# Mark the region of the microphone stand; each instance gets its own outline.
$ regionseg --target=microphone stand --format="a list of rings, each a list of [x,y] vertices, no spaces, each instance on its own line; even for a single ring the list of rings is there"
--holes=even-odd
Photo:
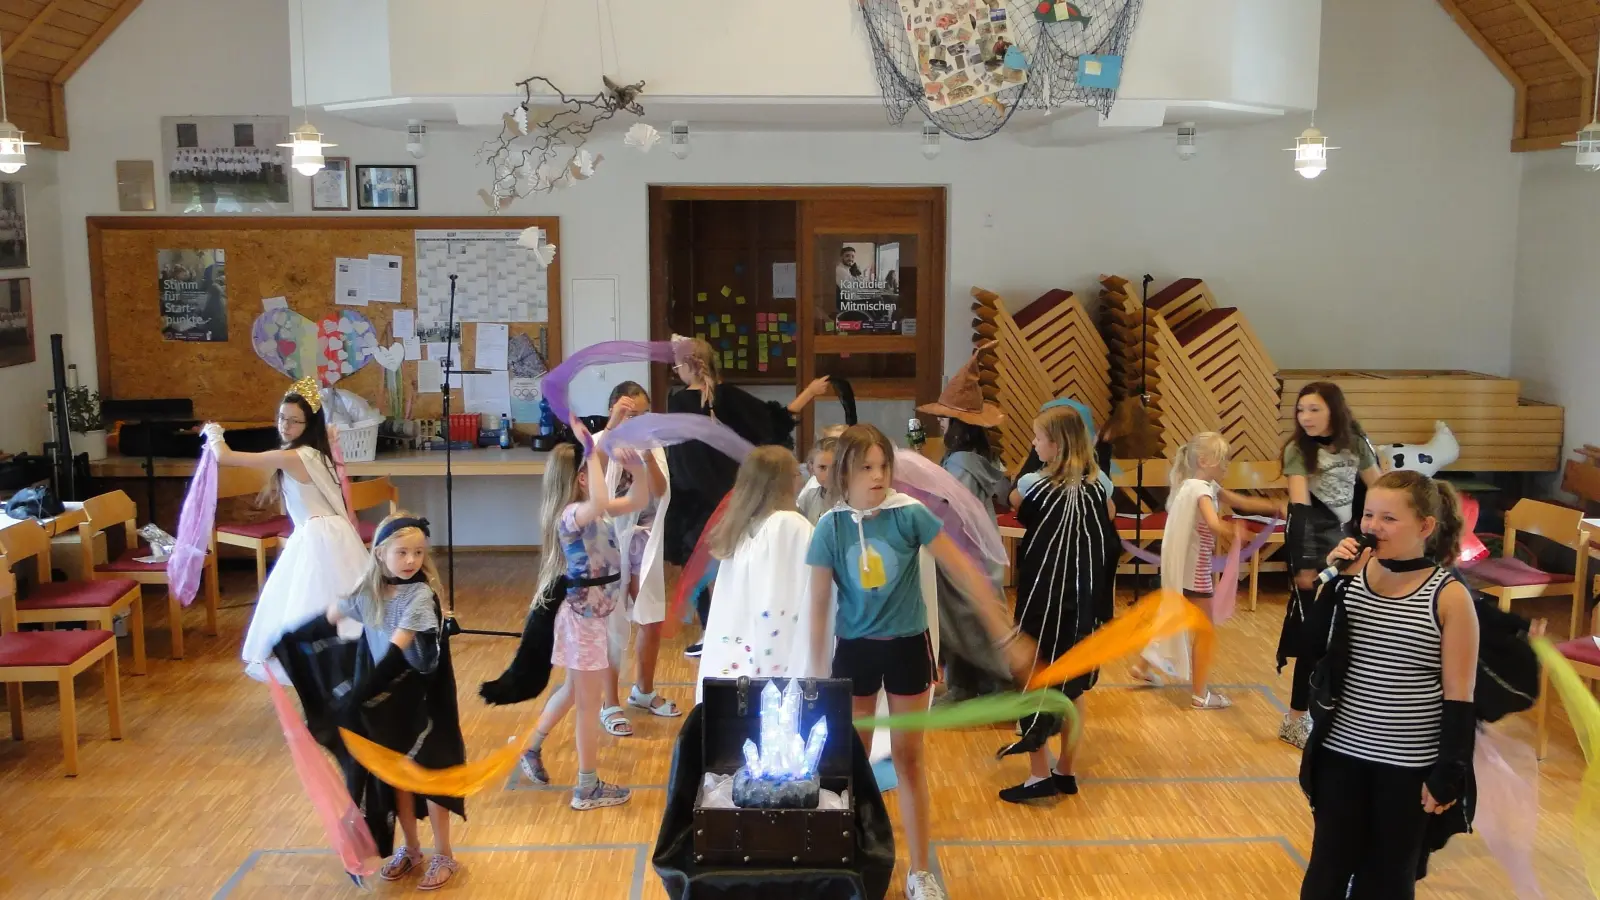
[[[456,344],[456,325],[454,316],[457,274],[449,274],[450,286],[446,338],[446,354],[443,362],[442,413],[445,442],[445,467],[448,595],[450,615],[442,627],[449,634],[472,634],[521,638],[520,632],[462,628],[456,618],[454,571],[453,486],[451,419],[451,390],[450,379],[452,374],[487,374],[487,370],[475,369],[456,369],[453,354]]]
[[[1139,399],[1141,410],[1146,413],[1144,421],[1148,422],[1148,407],[1147,373],[1149,364],[1147,352],[1149,287],[1154,277],[1147,273],[1142,279],[1141,304],[1140,348],[1138,358],[1140,362],[1139,383]],[[1145,461],[1142,457],[1136,463],[1136,499],[1135,546],[1142,548],[1143,496]],[[1136,597],[1143,589],[1142,560],[1136,555],[1134,559],[1134,588]]]

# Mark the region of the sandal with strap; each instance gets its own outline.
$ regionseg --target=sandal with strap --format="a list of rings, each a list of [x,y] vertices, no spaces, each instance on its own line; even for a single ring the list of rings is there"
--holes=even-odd
[[[642,692],[637,685],[633,685],[627,700],[628,705],[647,710],[653,715],[660,717],[673,718],[682,716],[682,712],[674,702],[660,696],[659,691],[654,691],[647,693]]]
[[[406,876],[423,863],[424,857],[420,850],[413,852],[402,846],[397,848],[390,860],[381,867],[378,874],[384,881],[396,881]]]
[[[1230,708],[1232,704],[1228,698],[1222,694],[1208,691],[1204,696],[1192,695],[1192,707],[1197,710],[1214,710]]]
[[[427,891],[439,889],[447,883],[459,869],[459,863],[452,858],[441,854],[436,854],[431,857],[427,870],[418,885],[418,890]]]
[[[604,707],[599,713],[601,725],[608,734],[619,737],[628,737],[633,735],[631,724],[625,716],[623,708],[619,706]]]

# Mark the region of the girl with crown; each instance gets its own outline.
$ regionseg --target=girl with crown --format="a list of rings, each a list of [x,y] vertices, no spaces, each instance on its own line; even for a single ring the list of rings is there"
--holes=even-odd
[[[333,430],[322,415],[322,398],[316,381],[308,377],[295,382],[281,400],[275,421],[282,443],[281,449],[254,453],[231,450],[226,444],[222,427],[212,422],[201,430],[219,465],[244,466],[273,472],[261,499],[281,499],[294,527],[259,596],[241,653],[249,676],[265,681],[265,667],[273,656],[273,649],[283,635],[322,614],[354,589],[367,568],[368,554],[348,514],[330,446]],[[287,681],[283,672],[274,671],[280,681]]]

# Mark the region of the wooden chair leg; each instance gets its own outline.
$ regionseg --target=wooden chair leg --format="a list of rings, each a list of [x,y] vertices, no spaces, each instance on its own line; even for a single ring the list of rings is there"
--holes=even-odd
[[[24,739],[23,722],[23,685],[18,682],[6,682],[6,700],[11,720],[13,740],[20,741]]]
[[[172,652],[172,659],[180,659],[184,658],[182,608],[176,596],[169,590],[167,594],[168,604],[169,628],[171,636]]]
[[[258,593],[264,586],[267,573],[267,566],[266,549],[264,545],[259,544],[254,548],[256,564],[258,584]]]
[[[1253,612],[1257,607],[1261,552],[1259,550],[1250,558],[1249,577],[1249,610]]]
[[[1548,731],[1549,683],[1548,675],[1541,666],[1538,699],[1535,706],[1537,735],[1536,740],[1537,758],[1541,760],[1546,757],[1548,748]]]
[[[214,636],[218,635],[219,573],[215,555],[208,557],[202,572],[202,584],[201,588],[204,593],[206,612],[206,624],[203,633],[208,636]]]
[[[1580,590],[1575,589],[1573,594],[1571,619],[1569,629],[1569,639],[1575,639],[1582,636],[1582,625],[1587,599]]]
[[[105,691],[109,718],[110,735],[112,740],[122,740],[122,722],[120,688],[117,653],[114,645],[112,651],[103,658]]]
[[[60,727],[63,745],[65,770],[68,777],[75,777],[78,773],[77,743],[78,739],[75,700],[74,677],[64,670],[58,679],[60,715]]]
[[[133,656],[131,670],[131,674],[138,676],[146,675],[147,669],[146,641],[142,589],[141,593],[130,606],[129,624],[131,632],[132,652]]]

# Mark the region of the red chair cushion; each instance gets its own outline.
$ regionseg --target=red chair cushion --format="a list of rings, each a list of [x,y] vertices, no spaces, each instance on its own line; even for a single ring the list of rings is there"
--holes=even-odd
[[[292,521],[286,516],[278,516],[260,522],[252,523],[222,523],[217,526],[217,531],[224,533],[262,540],[275,537],[287,537],[292,531]]]
[[[108,579],[89,581],[56,581],[33,584],[28,590],[26,596],[17,600],[18,611],[77,608],[102,608],[112,606],[130,591],[138,587],[138,583],[130,579]]]
[[[1137,527],[1143,531],[1153,533],[1163,531],[1167,522],[1168,514],[1164,511],[1148,515],[1143,519],[1142,524],[1133,516],[1119,514],[1116,518],[1115,525],[1120,530],[1133,530]]]
[[[363,521],[357,521],[357,530],[360,537],[363,542],[369,544],[373,541],[379,523]]]
[[[1513,587],[1572,582],[1573,576],[1565,574],[1544,572],[1513,557],[1493,557],[1465,567],[1467,574],[1496,586]]]
[[[0,634],[0,669],[26,667],[57,667],[71,665],[107,641],[115,641],[114,633],[104,630],[56,630],[45,632],[17,632]]]
[[[1004,512],[997,514],[997,525],[1001,528],[1011,528],[1018,529],[1022,528],[1015,512]]]
[[[1558,644],[1557,648],[1565,658],[1593,666],[1600,667],[1600,647],[1593,637],[1583,637]]]
[[[138,561],[137,557],[147,555],[151,552],[146,548],[125,551],[121,556],[107,563],[100,564],[95,567],[95,572],[165,573],[167,562],[153,563],[147,563]]]

